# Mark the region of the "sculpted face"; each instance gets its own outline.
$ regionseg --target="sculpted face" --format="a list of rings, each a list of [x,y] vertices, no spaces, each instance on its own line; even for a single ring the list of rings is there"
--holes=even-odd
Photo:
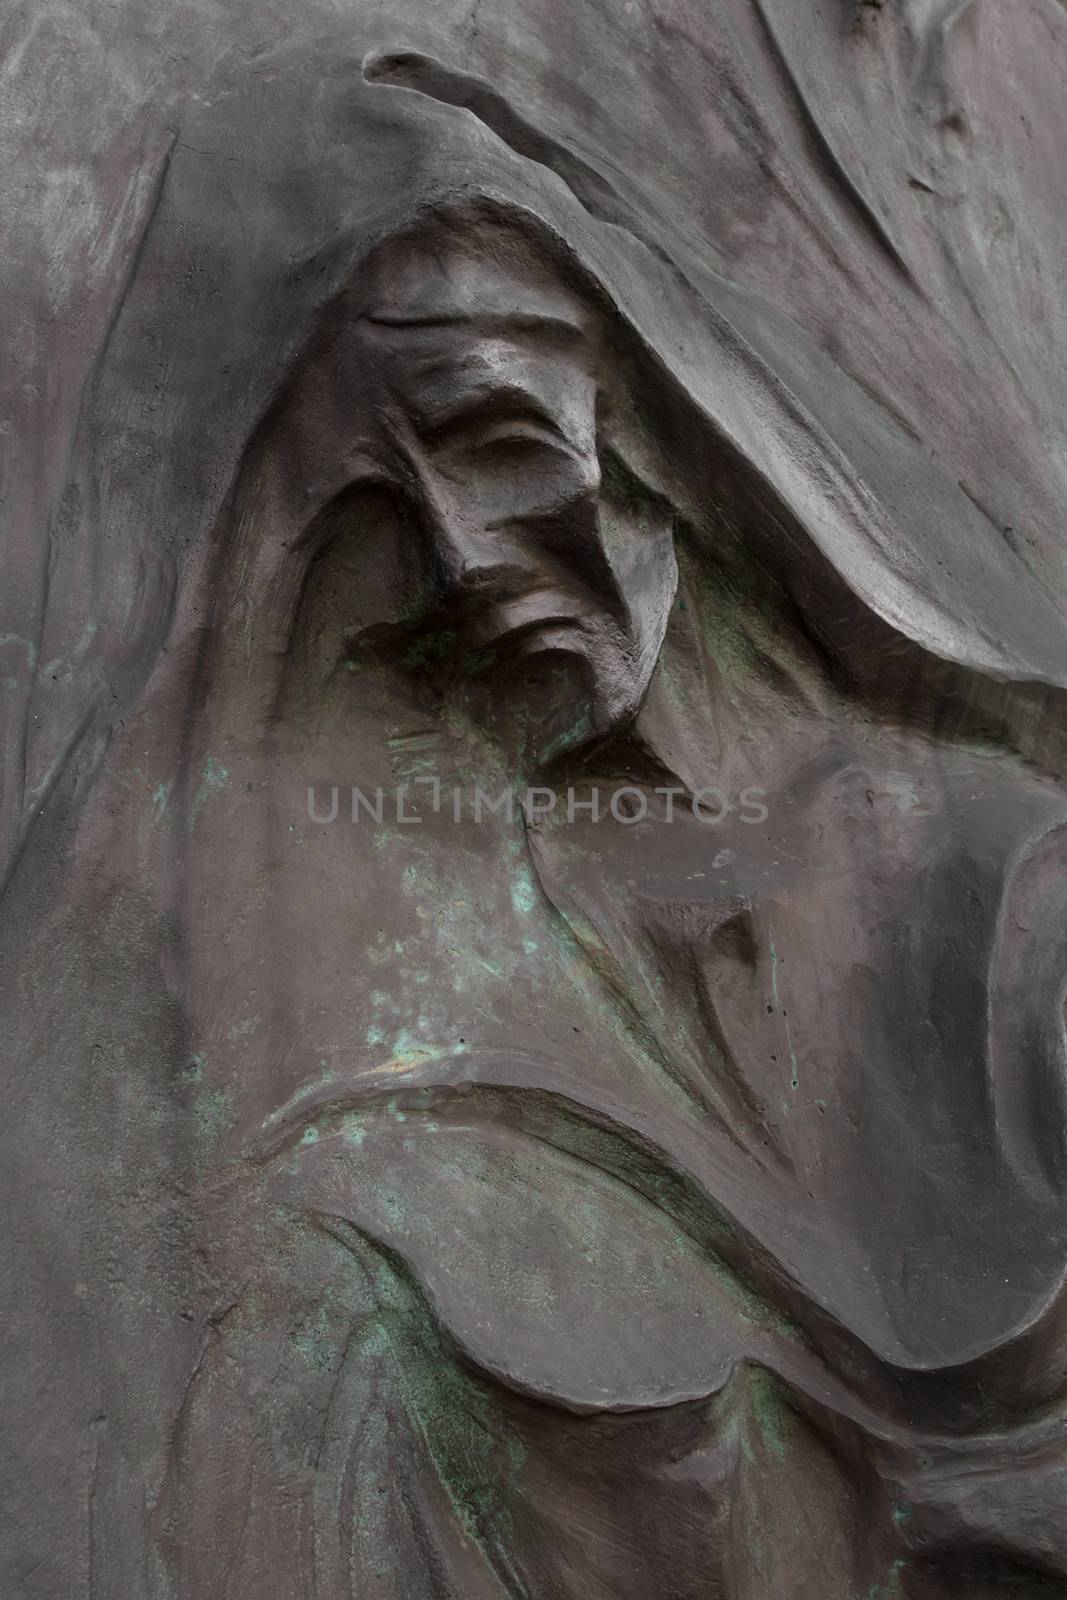
[[[365,311],[358,326],[362,383],[369,381],[380,444],[417,527],[424,607],[410,624],[423,633],[441,629],[458,644],[449,661],[467,681],[532,709],[551,683],[552,715],[534,741],[542,745],[569,720],[572,743],[604,734],[634,714],[643,696],[660,646],[677,578],[669,513],[625,478],[621,464],[603,462],[597,446],[604,398],[600,333],[590,312],[515,241],[502,236],[483,252],[447,237],[388,247],[375,259]]]

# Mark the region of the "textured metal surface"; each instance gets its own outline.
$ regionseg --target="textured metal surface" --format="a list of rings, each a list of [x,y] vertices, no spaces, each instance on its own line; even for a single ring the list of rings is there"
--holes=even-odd
[[[1067,582],[1063,547],[1063,7],[920,1],[413,5],[131,4],[76,11],[43,2],[5,22],[5,587],[0,637],[4,776],[5,1245],[3,1594],[44,1597],[710,1597],[738,1600],[952,1600],[1067,1594],[1064,1383]]]

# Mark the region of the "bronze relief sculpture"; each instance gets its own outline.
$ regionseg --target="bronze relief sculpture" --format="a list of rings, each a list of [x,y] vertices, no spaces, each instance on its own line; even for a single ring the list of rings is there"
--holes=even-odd
[[[11,1592],[177,1596],[650,1596],[931,1600],[1067,1593],[1063,1395],[1065,830],[1063,596],[1041,551],[1042,493],[1029,495],[1033,551],[1024,551],[867,374],[835,361],[739,264],[771,213],[753,210],[727,273],[679,206],[447,49],[400,48],[380,17],[368,36],[284,45],[178,117],[112,325],[88,380],[50,535],[44,617],[23,759],[27,804],[7,888],[14,1080],[8,1169],[17,1222],[11,1276],[35,1350],[12,1366],[11,1427],[31,1442],[12,1494]],[[880,354],[931,340],[916,266],[879,212],[837,172],[824,200],[845,283],[891,282],[897,321]],[[708,21],[709,81],[743,99],[718,21]],[[759,7],[772,64],[791,57]],[[751,53],[742,4],[721,9]],[[959,372],[943,412],[959,430]]]

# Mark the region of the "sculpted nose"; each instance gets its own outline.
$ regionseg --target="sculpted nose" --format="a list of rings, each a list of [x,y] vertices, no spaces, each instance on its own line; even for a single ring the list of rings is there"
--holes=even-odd
[[[446,524],[438,531],[435,546],[440,574],[448,590],[482,589],[490,585],[502,564],[499,545],[482,532],[460,524]]]
[[[498,599],[508,598],[529,587],[533,573],[500,532],[489,530],[440,496],[435,496],[429,508],[429,530],[434,572],[440,591],[445,598],[460,600],[478,597]]]

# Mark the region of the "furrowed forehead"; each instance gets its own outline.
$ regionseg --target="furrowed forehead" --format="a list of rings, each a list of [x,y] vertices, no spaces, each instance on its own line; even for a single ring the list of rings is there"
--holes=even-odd
[[[360,318],[373,327],[428,330],[473,325],[488,334],[518,332],[575,338],[587,330],[589,318],[578,296],[570,292],[530,243],[494,229],[488,233],[474,229],[469,237],[436,230],[388,241],[373,255],[364,278]]]

